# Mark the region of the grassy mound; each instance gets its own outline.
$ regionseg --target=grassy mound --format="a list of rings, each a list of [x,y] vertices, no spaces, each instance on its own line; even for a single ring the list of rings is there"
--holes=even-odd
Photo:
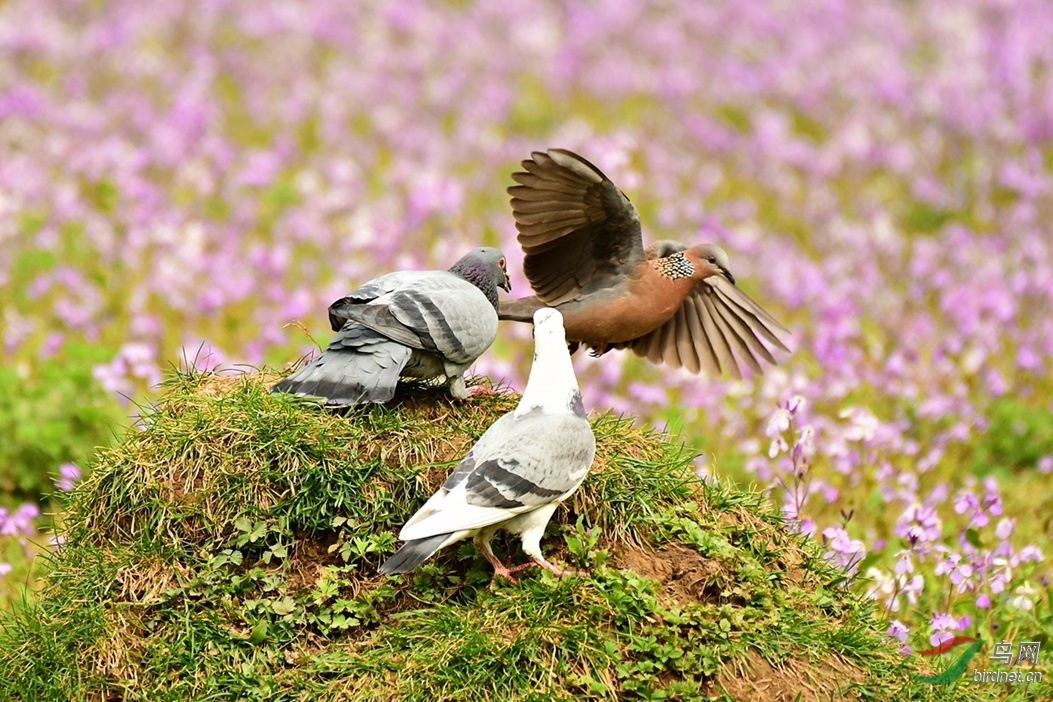
[[[68,541],[52,558],[40,596],[0,622],[0,699],[30,700],[603,699],[937,699],[951,690],[911,681],[910,664],[887,643],[870,606],[843,588],[841,575],[825,565],[817,546],[791,534],[758,496],[693,480],[691,452],[609,414],[593,418],[598,447],[594,469],[577,495],[556,513],[545,547],[550,558],[587,568],[590,577],[557,579],[539,569],[525,571],[517,584],[497,580],[469,543],[447,550],[406,578],[377,576],[376,567],[396,546],[394,534],[489,424],[518,401],[511,395],[482,396],[457,405],[433,393],[340,417],[265,391],[271,376],[176,376],[140,430],[98,455],[92,475],[77,488],[65,521]],[[953,698],[968,698],[968,686],[959,686]],[[516,543],[496,539],[497,552]]]

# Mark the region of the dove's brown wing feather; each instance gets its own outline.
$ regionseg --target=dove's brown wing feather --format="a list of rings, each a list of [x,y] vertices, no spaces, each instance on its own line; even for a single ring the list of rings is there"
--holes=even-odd
[[[787,335],[787,331],[741,290],[719,276],[713,276],[697,284],[671,319],[653,332],[626,342],[612,344],[612,348],[629,348],[637,355],[675,367],[684,367],[693,373],[703,369],[713,376],[723,372],[741,378],[740,363],[748,365],[757,373],[763,372],[758,358],[774,364],[775,360],[765,342],[784,350],[790,351],[778,335]]]
[[[602,287],[607,280],[611,286],[618,285],[644,259],[639,218],[631,202],[601,171],[584,159],[568,151],[553,148],[546,153],[536,152],[522,164],[525,170],[511,176],[519,184],[508,189],[521,245],[525,253],[524,272],[539,299],[551,306],[579,298],[585,288]]]

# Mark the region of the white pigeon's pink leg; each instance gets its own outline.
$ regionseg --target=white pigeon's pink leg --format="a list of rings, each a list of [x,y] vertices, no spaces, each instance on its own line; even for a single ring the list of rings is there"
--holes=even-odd
[[[557,506],[557,503],[539,508],[525,517],[522,523],[525,528],[520,533],[523,551],[532,559],[533,563],[515,567],[517,571],[535,564],[545,568],[558,577],[573,575],[584,576],[588,574],[584,571],[562,569],[546,560],[541,552],[540,541],[548,522]]]
[[[519,568],[511,569],[507,567],[495,556],[490,546],[490,542],[496,530],[480,531],[474,538],[474,542],[477,549],[491,565],[494,569],[496,576],[505,577],[513,583],[517,583],[516,578],[512,576],[514,572],[518,572]]]
[[[476,385],[467,389],[467,394],[468,398],[484,395],[492,395],[501,394],[499,391],[493,388],[481,385]]]
[[[539,555],[535,558],[535,562],[524,566],[519,566],[515,570],[533,565],[537,565],[545,568],[558,577],[563,577],[569,575],[575,575],[580,577],[584,577],[588,575],[587,571],[576,569],[563,569],[551,563]]]

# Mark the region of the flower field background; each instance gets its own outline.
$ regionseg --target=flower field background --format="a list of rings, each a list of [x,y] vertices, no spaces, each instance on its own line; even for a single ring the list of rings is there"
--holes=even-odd
[[[756,2],[469,3],[222,0],[94,3],[9,0],[0,4],[0,396],[0,608],[32,595],[37,552],[46,548],[63,493],[90,467],[92,449],[129,424],[168,367],[285,366],[328,340],[327,305],[367,278],[399,268],[445,268],[471,245],[500,245],[508,256],[516,295],[528,294],[505,187],[530,151],[559,146],[576,150],[604,170],[634,201],[649,237],[719,242],[728,250],[736,280],[794,332],[794,353],[764,375],[734,381],[665,370],[620,353],[575,360],[588,408],[611,408],[669,428],[704,452],[700,473],[765,490],[853,576],[846,585],[871,592],[903,647],[924,648],[955,636],[1046,641],[1052,632],[1049,543],[1053,519],[1053,4],[1038,0]],[[530,361],[529,327],[508,324],[474,372],[521,389]]]

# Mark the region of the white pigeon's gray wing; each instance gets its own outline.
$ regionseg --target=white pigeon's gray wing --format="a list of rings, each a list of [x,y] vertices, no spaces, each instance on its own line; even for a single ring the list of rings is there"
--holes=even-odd
[[[587,474],[595,453],[595,440],[586,418],[574,415],[546,415],[539,413],[513,419],[502,433],[493,437],[486,452],[475,452],[473,469],[448,491],[444,489],[426,504],[419,519],[415,516],[400,533],[400,539],[410,540],[497,524],[517,515],[564,499],[575,491]]]
[[[591,465],[595,450],[595,441],[587,419],[574,415],[542,415],[528,416],[521,420],[530,431],[520,431],[504,442],[494,456],[480,456],[476,467],[466,480],[467,502],[472,505],[487,507],[515,508],[523,506],[535,507],[563,499],[580,485]]]
[[[403,530],[410,528],[433,514],[442,504],[448,494],[464,484],[468,477],[476,467],[476,457],[481,454],[487,454],[491,445],[500,441],[503,436],[507,433],[509,425],[516,422],[515,416],[510,412],[503,415],[490,426],[462,459],[440,487],[421,508],[417,510],[405,524]]]
[[[442,485],[442,490],[451,491],[460,484],[466,481],[477,466],[477,456],[488,456],[495,450],[494,446],[501,446],[506,436],[511,433],[513,425],[518,422],[513,413],[509,412],[503,415],[491,425],[477,441]]]

